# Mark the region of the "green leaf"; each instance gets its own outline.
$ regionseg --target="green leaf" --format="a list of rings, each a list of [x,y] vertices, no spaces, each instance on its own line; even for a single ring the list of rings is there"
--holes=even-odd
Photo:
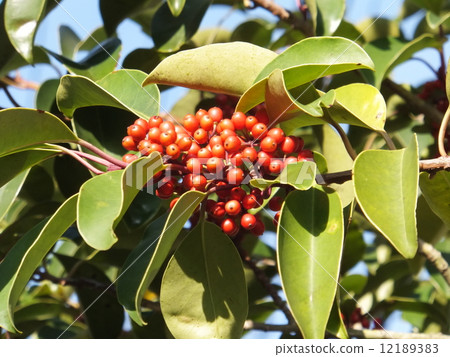
[[[239,41],[252,43],[259,46],[264,47],[269,47],[271,40],[273,31],[275,27],[273,23],[268,22],[261,19],[255,19],[240,24],[233,32],[231,36],[231,41]]]
[[[77,208],[78,212],[78,218],[77,223],[80,234],[88,245],[98,250],[108,250],[118,239],[114,230],[140,189],[157,173],[162,170],[164,167],[160,154],[153,153],[149,156],[135,161],[124,170],[111,171],[98,176],[94,177],[83,184],[80,190],[78,204]]]
[[[212,0],[187,0],[180,14],[176,17],[171,11],[168,2],[162,4],[153,17],[151,25],[151,31],[154,42],[159,51],[164,52],[173,52],[179,50],[196,32],[204,15]]]
[[[73,59],[76,51],[76,47],[81,40],[78,36],[70,27],[62,24],[59,28],[59,36],[61,52],[63,56],[69,59]]]
[[[0,5],[0,46],[2,49],[2,54],[0,57],[0,74],[8,73],[10,71],[3,71],[3,67],[9,62],[11,62],[11,59],[17,54],[18,54],[8,38],[8,34],[5,27],[5,5],[6,1],[3,1]],[[20,55],[18,56],[23,59]]]
[[[117,282],[117,292],[119,301],[125,308],[132,319],[140,326],[146,325],[141,315],[141,302],[148,287],[153,280],[166,259],[174,243],[183,227],[189,218],[197,208],[201,201],[205,198],[206,194],[198,191],[188,191],[181,196],[168,215],[164,215],[152,223],[147,230],[146,237],[131,253],[123,266]]]
[[[2,170],[0,170],[0,187],[1,187],[25,170],[53,156],[58,154],[58,151],[44,150],[35,149],[31,150],[26,150],[17,152],[6,156],[0,157],[0,167],[2,167]]]
[[[361,208],[367,218],[379,232],[383,234],[405,258],[413,258],[417,250],[417,235],[415,211],[418,193],[418,184],[419,168],[417,139],[415,137],[406,149],[388,151],[384,150],[367,150],[360,153],[354,163],[353,174],[356,197]]]
[[[342,207],[337,193],[333,192],[328,193],[318,187],[314,187],[306,191],[294,191],[288,195],[282,209],[278,229],[277,256],[283,289],[292,312],[304,338],[324,338],[326,328],[336,293],[339,270],[344,236]]]
[[[1,221],[12,205],[15,199],[19,193],[25,180],[27,177],[29,170],[25,170],[10,181],[6,184],[0,187],[0,221]]]
[[[434,12],[428,11],[426,15],[426,20],[428,25],[432,30],[436,30],[441,25],[445,22],[450,19],[450,13],[448,12],[447,12],[442,15],[435,14]]]
[[[316,35],[321,36],[326,36],[331,35],[335,32],[339,25],[344,15],[345,9],[345,0],[306,0],[306,4],[311,15]]]
[[[339,307],[338,298],[336,298],[333,304],[326,330],[338,338],[343,339],[348,339],[349,337],[345,324],[342,318],[341,311]]]
[[[386,104],[382,95],[377,88],[367,84],[361,83],[354,83],[342,87],[336,88],[334,92],[336,96],[336,102],[330,108],[326,110],[331,117],[336,121],[340,123],[361,126],[369,128],[373,130],[382,131],[384,127],[386,119]]]
[[[181,51],[165,59],[148,75],[143,84],[144,86],[152,83],[181,86],[196,89],[233,95],[241,95],[251,86],[255,78],[268,62],[277,57],[274,52],[251,44],[239,42],[220,44],[213,44],[190,50]],[[241,59],[236,62],[236,58]]]
[[[159,92],[156,85],[143,89],[140,84],[146,76],[143,72],[135,70],[118,70],[108,75],[96,83],[88,78],[80,76],[68,75],[62,77],[57,93],[57,101],[59,109],[67,116],[72,117],[74,112],[77,108],[89,106],[110,106],[130,111],[140,117],[148,118],[159,113]]]
[[[121,41],[117,38],[110,38],[96,45],[86,56],[83,60],[77,62],[56,53],[46,48],[46,52],[63,64],[69,72],[78,75],[87,77],[95,81],[104,77],[113,71],[118,63],[118,61],[121,49]]]
[[[79,140],[62,121],[52,114],[32,109],[18,108],[0,110],[0,133],[2,133],[2,139],[0,142],[0,156],[17,151],[25,147],[45,143],[52,143],[73,142]]]
[[[247,86],[248,89],[241,98],[237,106],[237,110],[245,112],[264,101],[264,95],[267,81],[270,74],[276,69],[282,69],[287,89],[291,89],[329,75],[341,73],[357,69],[372,69],[374,66],[372,61],[365,51],[356,43],[345,38],[333,37],[312,37],[303,40],[295,44],[276,57],[269,63],[263,69],[256,78],[252,87]]]
[[[171,12],[174,17],[178,17],[181,14],[186,2],[186,0],[167,0],[167,3]]]
[[[433,212],[443,220],[449,228],[450,226],[450,172],[446,171],[439,171],[431,176],[427,172],[422,172],[419,177],[419,183],[422,193]]]
[[[5,0],[5,12],[4,16],[5,20],[5,27],[9,38],[12,44],[15,48],[23,57],[28,63],[33,63],[33,46],[35,34],[38,26],[46,7],[47,0]]]
[[[148,73],[152,72],[155,68],[163,59],[167,58],[170,54],[158,52],[157,49],[153,48],[149,49],[139,48],[133,51],[126,56],[123,62],[123,67],[126,69],[136,69]]]
[[[49,79],[41,84],[36,94],[35,100],[35,104],[37,109],[50,112],[54,106],[55,103],[57,90],[59,86],[60,80],[58,79]]]
[[[356,26],[357,30],[361,33],[365,43],[371,42],[380,39],[390,37],[401,37],[400,20],[394,20],[381,17],[382,18],[377,18],[369,17],[357,23]]]
[[[247,289],[243,266],[240,256],[231,239],[224,234],[217,225],[207,222],[196,226],[183,241],[171,259],[165,271],[161,285],[161,292],[160,303],[163,316],[170,331],[175,338],[242,338],[243,326],[248,313]],[[190,298],[180,299],[182,295]]]
[[[418,6],[422,8],[424,8],[433,12],[437,14],[439,13],[441,9],[443,4],[444,4],[444,0],[409,0],[415,3]]]
[[[18,332],[13,321],[13,310],[19,298],[20,294],[27,284],[30,278],[41,263],[44,257],[56,242],[72,224],[76,218],[76,206],[77,196],[73,196],[62,205],[50,219],[39,224],[32,229],[14,245],[0,264],[0,326],[11,332]]]
[[[321,146],[321,152],[327,160],[328,167],[328,171],[332,173],[335,172],[343,171],[352,169],[353,165],[353,161],[349,155],[340,137],[330,125],[323,125],[318,131],[317,135]],[[329,186],[339,194],[342,204],[342,206],[345,207],[352,202],[355,196],[352,182],[348,181],[342,184],[333,184]]]
[[[2,55],[3,59],[0,59],[0,63],[4,64],[0,69],[0,77],[3,76],[8,75],[8,73],[22,67],[29,65],[29,63],[18,53],[13,50],[13,54],[7,59]],[[33,49],[33,64],[42,63],[50,63],[49,57],[43,48],[35,46]],[[5,52],[2,48],[2,53]],[[2,60],[5,59],[5,61]]]
[[[395,67],[399,64],[411,58],[413,54],[427,47],[437,47],[441,46],[441,42],[434,36],[429,34],[425,34],[411,41],[407,41],[400,38],[389,37],[376,40],[365,45],[364,48],[375,63],[375,72],[364,72],[365,77],[374,85],[379,89],[383,80],[391,71]]]
[[[254,187],[260,188],[262,190],[274,184],[285,184],[289,185],[298,190],[307,190],[311,188],[315,183],[315,179],[317,167],[315,163],[310,161],[306,161],[287,165],[280,174],[280,175],[273,179],[274,180],[269,180],[261,178],[251,179],[250,184]]]

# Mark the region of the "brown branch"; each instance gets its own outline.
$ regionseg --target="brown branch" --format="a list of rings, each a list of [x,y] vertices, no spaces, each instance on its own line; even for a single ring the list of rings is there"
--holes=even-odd
[[[450,287],[450,271],[448,263],[443,257],[441,253],[432,245],[420,239],[419,238],[418,245],[418,252],[431,262],[444,278]]]
[[[445,156],[447,157],[439,157],[434,159],[422,160],[419,161],[419,167],[420,171],[431,171],[442,170],[446,170],[450,169],[450,156]]]
[[[255,263],[248,254],[241,248],[239,244],[235,244],[242,259],[254,273],[256,278],[261,284],[264,288],[269,294],[275,303],[285,315],[290,325],[295,325],[295,321],[290,310],[289,309],[286,302],[282,300],[278,293],[268,278],[265,274]]]
[[[299,17],[294,16],[291,12],[282,7],[271,0],[252,0],[255,7],[261,7],[267,10],[277,17],[282,21],[287,23],[292,26],[292,27],[301,31],[307,36],[313,36],[313,31],[311,26],[306,20]]]
[[[250,320],[246,320],[244,324],[244,330],[258,330],[268,332],[274,331],[287,332],[299,332],[299,327],[295,324],[279,325],[275,324],[271,324],[261,323]]]
[[[427,103],[416,95],[412,93],[388,78],[385,78],[382,84],[391,90],[405,100],[405,101],[412,109],[424,114],[432,120],[432,121],[440,123],[442,118],[442,113],[432,106]]]
[[[4,83],[0,83],[0,89],[1,87],[4,91],[7,97],[10,101],[15,107],[21,107],[21,106],[14,98],[10,92],[8,88]]]
[[[27,89],[38,90],[40,86],[38,83],[30,81],[24,79],[18,74],[17,73],[16,77],[12,77],[6,76],[2,78],[0,78],[0,82],[2,82],[10,86],[12,86],[21,89]]]

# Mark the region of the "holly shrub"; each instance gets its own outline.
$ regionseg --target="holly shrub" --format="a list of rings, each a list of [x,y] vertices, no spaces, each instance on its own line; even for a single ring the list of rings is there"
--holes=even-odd
[[[50,0],[4,0],[0,5],[0,87],[13,106],[0,109],[0,318],[2,337],[77,338],[240,338],[250,330],[279,331],[282,338],[373,338],[401,336],[394,331],[386,331],[384,323],[396,311],[423,337],[450,333],[450,272],[447,262],[450,255],[450,198],[449,117],[450,76],[446,74],[447,61],[443,48],[450,32],[450,3],[442,0],[430,1],[406,0],[397,19],[372,19],[356,24],[344,20],[346,1],[298,0],[296,11],[288,11],[274,1],[175,0],[159,1],[98,1],[104,25],[83,40],[67,25],[59,28],[60,54],[34,44],[35,31],[55,6],[66,6]],[[126,19],[139,24],[155,43],[153,48],[137,48],[121,59],[122,43],[131,39],[117,37],[116,28]],[[248,15],[233,31],[219,27],[199,30],[200,21],[220,6]],[[68,74],[38,84],[20,76],[17,70],[31,63],[64,67]],[[430,72],[430,80],[417,86],[395,82],[391,74],[400,64],[416,59],[416,68]],[[36,108],[21,108],[10,90],[13,86],[36,90]],[[160,106],[160,93],[170,96],[171,87],[189,88],[171,109]],[[438,69],[424,60],[417,61],[416,53],[428,47],[441,62]],[[399,26],[413,17],[421,19],[412,36],[405,36]],[[272,17],[270,21],[252,17],[255,6]],[[277,325],[265,322],[276,311],[283,313]]]

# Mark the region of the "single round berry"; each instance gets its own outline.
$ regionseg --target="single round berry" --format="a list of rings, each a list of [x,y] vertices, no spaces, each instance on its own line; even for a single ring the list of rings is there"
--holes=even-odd
[[[207,111],[203,109],[200,109],[196,112],[195,117],[199,120],[201,120],[202,117],[208,114],[208,112]]]
[[[148,132],[147,136],[150,141],[154,142],[160,143],[160,140],[161,132],[158,127],[152,127]]]
[[[187,152],[192,155],[197,155],[198,151],[201,149],[200,145],[198,145],[194,140],[192,143],[191,141],[191,146]]]
[[[150,154],[152,146],[153,143],[149,140],[141,140],[138,145],[138,149],[141,154],[146,156]]]
[[[307,149],[303,150],[301,150],[298,155],[297,160],[300,161],[312,161],[312,160],[314,157],[314,155],[312,151]]]
[[[239,168],[233,168],[229,170],[227,174],[227,179],[228,183],[233,184],[239,185],[241,184],[245,177],[244,172]]]
[[[159,152],[161,154],[163,153],[163,149],[164,150],[162,145],[157,143],[151,143],[150,147],[149,148],[149,153],[155,152]]]
[[[183,121],[183,125],[185,129],[191,132],[195,132],[199,127],[200,125],[200,121],[194,115],[190,114],[189,114],[185,116]]]
[[[233,216],[238,215],[241,211],[241,204],[236,200],[231,200],[225,203],[225,210],[228,215]]]
[[[202,165],[199,159],[197,158],[191,158],[187,160],[186,165],[187,169],[192,173],[196,174],[200,174],[202,171]]]
[[[206,114],[207,115],[202,116],[200,120],[200,127],[205,130],[208,131],[212,130],[214,127],[214,121],[210,116]]]
[[[242,205],[246,210],[251,209],[256,207],[258,203],[257,198],[252,194],[247,194],[242,200]]]
[[[268,207],[273,211],[280,211],[282,206],[283,200],[283,198],[279,196],[274,196],[273,198],[269,200]]]
[[[177,159],[180,155],[181,151],[178,145],[176,144],[170,144],[170,145],[166,147],[166,154],[170,156],[171,156],[172,159]]]
[[[224,146],[220,144],[217,144],[211,147],[211,152],[214,157],[221,158],[225,158],[225,150]]]
[[[255,228],[257,220],[255,216],[253,214],[247,213],[241,216],[241,226],[246,230],[251,230],[254,228]]]
[[[238,152],[240,150],[241,146],[241,140],[236,136],[230,136],[224,141],[224,145],[223,146],[227,152],[232,153]]]
[[[191,147],[192,143],[192,139],[191,138],[186,136],[187,137],[182,137],[177,140],[177,142],[176,142],[179,147],[181,151],[188,151]]]
[[[233,187],[230,192],[230,199],[239,201],[240,202],[246,196],[246,192],[240,187],[236,186],[238,187]]]
[[[145,139],[147,132],[143,127],[139,125],[133,124],[127,128],[127,134],[132,137],[133,137],[134,140],[139,141]]]
[[[211,137],[209,141],[209,144],[211,148],[215,145],[219,144],[220,145],[224,144],[222,139],[219,135],[215,135]]]
[[[257,236],[261,236],[264,233],[265,229],[264,223],[259,219],[257,217],[257,220],[255,226],[250,232],[255,235]]]
[[[172,144],[175,143],[176,139],[176,134],[174,130],[172,131],[170,131],[162,132],[159,138],[159,142],[164,146],[167,146]]]
[[[223,171],[225,167],[224,163],[222,159],[217,157],[212,157],[208,159],[206,164],[207,168],[207,169],[210,173],[219,174]]]
[[[230,193],[230,189],[225,189],[224,186],[227,186],[227,183],[223,181],[220,181],[216,183],[216,192],[217,196],[221,199],[225,199],[229,197]]]
[[[220,137],[224,143],[226,139],[231,136],[235,136],[237,134],[232,130],[228,129],[224,129],[220,134]]]
[[[136,142],[133,137],[128,135],[129,136],[125,136],[122,140],[122,145],[126,150],[131,151],[138,151]]]
[[[259,153],[258,151],[258,158],[257,162],[258,164],[266,169],[269,169],[270,163],[273,156],[270,154],[264,151],[260,151]]]
[[[232,131],[235,131],[235,127],[233,123],[230,119],[222,119],[217,126],[217,132],[220,134],[223,130],[228,129]]]
[[[163,183],[161,183],[165,181],[161,181],[160,184],[161,184],[156,190],[156,195],[161,198],[166,199],[170,197],[174,192],[175,185],[174,185],[173,181],[169,180],[167,182]]]
[[[187,190],[191,190],[193,187],[193,174],[188,174],[184,176],[183,179],[182,183],[184,188]]]
[[[251,131],[252,135],[255,140],[262,140],[267,134],[267,127],[265,124],[261,123],[258,123],[252,127]]]
[[[246,147],[242,152],[242,154],[243,158],[248,160],[252,163],[254,163],[258,158],[258,152],[252,147]]]
[[[284,167],[285,167],[290,164],[294,164],[298,162],[297,157],[294,157],[293,156],[286,158],[284,161]]]
[[[161,131],[162,132],[166,132],[170,130],[174,131],[175,133],[175,127],[173,123],[168,121],[165,121],[160,124],[159,128]]]
[[[293,136],[286,136],[281,143],[280,148],[283,152],[285,154],[290,154],[294,152],[298,146],[299,144],[299,139]]]
[[[201,158],[205,159],[213,157],[211,151],[206,148],[201,148],[198,152],[197,154],[198,158]]]
[[[269,170],[272,174],[277,174],[281,173],[284,167],[284,164],[282,160],[278,159],[274,159],[270,161]]]
[[[207,180],[205,176],[201,175],[196,175],[194,174],[192,178],[192,186],[195,190],[200,191],[204,191],[207,183]]]
[[[246,120],[247,116],[244,113],[240,112],[236,112],[232,115],[231,120],[233,122],[235,130],[241,130],[245,128]]]
[[[142,118],[139,118],[135,120],[134,124],[138,125],[145,129],[147,132],[150,129],[148,121]]]
[[[208,140],[208,135],[207,131],[201,128],[198,128],[194,133],[194,138],[197,142],[199,144],[205,144]]]
[[[220,219],[224,217],[226,213],[225,208],[225,203],[223,202],[216,202],[209,211],[210,215],[214,218],[216,219]]]
[[[231,235],[235,234],[237,228],[238,228],[234,220],[228,218],[224,220],[223,220],[221,224],[221,227],[224,233]]]
[[[128,164],[138,159],[138,158],[135,154],[131,154],[130,153],[123,155],[122,160],[122,161]]]
[[[238,167],[242,165],[243,163],[243,157],[242,153],[238,152],[233,154],[232,155],[229,161],[234,166]]]
[[[266,136],[261,142],[260,146],[263,151],[267,153],[271,153],[277,150],[277,144],[276,142],[272,137]]]
[[[208,110],[208,114],[215,122],[219,122],[223,117],[223,110],[218,107],[213,107]]]
[[[152,116],[149,120],[148,122],[149,128],[158,127],[163,123],[163,119],[159,116]]]
[[[245,124],[246,129],[249,131],[251,131],[254,125],[256,125],[258,123],[258,119],[256,117],[252,116],[248,116],[246,119]]]
[[[267,136],[272,137],[278,145],[284,141],[285,137],[284,131],[282,129],[278,128],[272,128],[267,132]]]

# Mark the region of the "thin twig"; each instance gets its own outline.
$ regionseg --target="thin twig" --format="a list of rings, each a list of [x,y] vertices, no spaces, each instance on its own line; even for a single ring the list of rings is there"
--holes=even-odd
[[[117,166],[122,168],[126,168],[127,164],[126,163],[107,154],[92,144],[82,139],[80,139],[76,141],[76,143],[85,148],[89,150],[108,161],[113,164]]]
[[[27,89],[38,90],[40,86],[40,84],[35,82],[29,81],[24,79],[17,73],[16,77],[12,78],[14,77],[7,76],[0,78],[0,82],[4,83],[9,86],[11,86],[22,89]]]
[[[391,150],[396,150],[396,147],[394,143],[388,133],[383,130],[384,131],[379,131],[380,135],[382,136],[386,143],[390,151]]]
[[[416,95],[412,93],[388,78],[384,79],[383,84],[385,86],[401,97],[412,109],[424,114],[428,117],[434,122],[441,122],[442,114],[434,107],[430,105]]]
[[[433,264],[440,273],[444,278],[450,287],[450,271],[448,263],[443,257],[441,253],[432,245],[426,242],[419,238],[418,243],[418,252],[422,255]]]
[[[442,120],[442,122],[440,126],[438,137],[438,146],[439,152],[442,157],[447,157],[447,153],[445,147],[445,139],[447,128],[449,124],[450,120],[450,106],[449,106]]]
[[[420,160],[419,163],[419,167],[420,171],[431,171],[442,170],[446,170],[450,169],[450,159],[449,155],[444,157],[440,157],[432,159],[424,160]]]
[[[48,145],[50,146],[58,148],[58,149],[72,157],[92,172],[97,175],[103,174],[104,172],[98,169],[85,160],[81,157],[77,155],[76,151],[71,150],[61,146],[55,145]]]
[[[20,108],[21,106],[14,98],[11,94],[8,88],[5,84],[1,83],[0,86],[4,91],[6,95],[12,104],[16,107]]]

